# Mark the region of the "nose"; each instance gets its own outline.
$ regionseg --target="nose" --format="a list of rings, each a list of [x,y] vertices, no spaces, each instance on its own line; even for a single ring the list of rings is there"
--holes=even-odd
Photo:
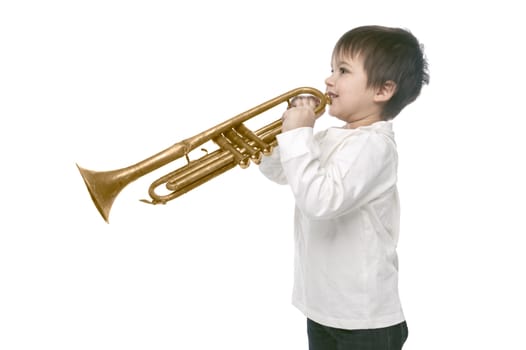
[[[328,87],[332,87],[334,84],[334,82],[332,78],[333,77],[332,75],[330,76],[325,79],[325,83],[327,86]]]

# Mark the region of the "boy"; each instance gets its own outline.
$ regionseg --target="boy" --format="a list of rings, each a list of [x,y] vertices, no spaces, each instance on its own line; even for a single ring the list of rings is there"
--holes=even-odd
[[[313,127],[318,116],[313,111],[318,102],[311,97],[297,97],[291,103],[291,107],[283,115],[282,133],[278,137],[278,146],[272,155],[264,158],[259,168],[265,176],[276,182],[289,185],[295,198],[295,274],[293,296],[293,304],[307,316],[309,350],[378,349],[401,349],[407,337],[408,332],[398,293],[398,269],[396,248],[399,231],[399,202],[397,188],[397,153],[391,121],[407,105],[417,99],[423,85],[428,83],[427,65],[420,44],[411,33],[403,29],[374,26],[363,26],[351,30],[343,35],[336,44],[332,57],[332,73],[325,81],[331,102],[328,113],[344,122],[344,126],[331,128],[313,135]]]

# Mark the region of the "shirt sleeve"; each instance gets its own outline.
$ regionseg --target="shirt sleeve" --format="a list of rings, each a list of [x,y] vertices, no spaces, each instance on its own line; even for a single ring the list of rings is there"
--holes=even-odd
[[[360,132],[350,137],[343,139],[331,156],[327,157],[323,164],[320,160],[320,144],[314,137],[312,128],[305,127],[292,130],[277,136],[280,147],[280,156],[284,175],[293,192],[297,207],[306,215],[312,218],[325,219],[340,216],[353,210],[376,198],[396,185],[396,148],[384,135],[371,131]]]
[[[260,164],[259,165],[259,169],[263,175],[272,181],[277,183],[283,185],[287,184],[287,179],[285,176],[281,162],[280,156],[280,152],[279,147],[275,147],[271,155],[267,156],[263,156]]]

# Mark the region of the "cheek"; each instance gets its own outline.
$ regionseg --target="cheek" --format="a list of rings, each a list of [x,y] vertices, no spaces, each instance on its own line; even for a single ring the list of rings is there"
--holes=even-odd
[[[338,101],[341,106],[352,104],[356,97],[351,90],[347,90],[342,94],[339,95]]]

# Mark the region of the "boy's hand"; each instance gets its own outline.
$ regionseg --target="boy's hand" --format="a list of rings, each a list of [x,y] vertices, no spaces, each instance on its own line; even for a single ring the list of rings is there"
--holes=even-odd
[[[323,110],[316,116],[314,112],[320,101],[313,96],[299,96],[292,99],[290,108],[286,110],[282,117],[283,124],[282,125],[282,133],[296,128],[305,127],[313,127],[317,118],[323,114]]]

